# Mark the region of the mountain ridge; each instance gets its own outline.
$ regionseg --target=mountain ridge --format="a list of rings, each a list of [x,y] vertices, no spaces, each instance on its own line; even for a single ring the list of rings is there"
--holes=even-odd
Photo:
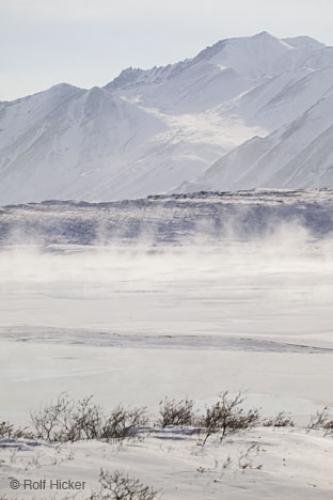
[[[322,182],[333,182],[321,169],[331,169],[329,139],[319,138],[333,123],[330,105],[326,110],[320,107],[319,101],[329,97],[333,88],[333,49],[309,37],[303,36],[279,39],[264,31],[253,36],[224,39],[202,50],[196,56],[176,63],[149,69],[127,68],[105,86],[84,89],[65,83],[58,84],[45,91],[11,101],[0,101],[0,204],[40,201],[49,198],[101,201],[143,197],[151,194],[196,189],[237,189],[257,187],[289,187],[283,172],[291,179],[290,169],[300,170],[299,160],[308,165],[308,176],[303,168],[304,181],[298,176],[299,187],[310,187],[316,167],[321,173]],[[315,124],[305,123],[306,113],[316,105],[321,115],[311,114]],[[325,151],[317,152],[316,137],[325,145]],[[298,119],[303,131],[297,135],[293,127]],[[280,177],[274,166],[279,163]],[[249,169],[253,174],[250,178],[245,175]],[[260,160],[264,152],[265,161]]]

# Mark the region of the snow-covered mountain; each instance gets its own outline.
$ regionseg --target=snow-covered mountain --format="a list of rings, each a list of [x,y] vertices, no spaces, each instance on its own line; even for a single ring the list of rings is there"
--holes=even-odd
[[[199,53],[196,57],[171,65],[145,70],[128,68],[103,88],[81,89],[65,84],[57,85],[46,91],[10,102],[0,102],[0,204],[56,199],[84,199],[90,201],[101,201],[141,197],[154,193],[203,189],[233,189],[258,187],[304,187],[333,186],[333,76],[333,49],[305,36],[280,40],[265,31],[255,36],[223,40]]]
[[[184,184],[182,191],[191,191],[199,189],[250,189],[255,187],[278,188],[289,188],[328,187],[333,185],[333,93],[332,91],[295,119],[264,138],[255,137],[230,152],[208,169],[202,177],[191,183]]]

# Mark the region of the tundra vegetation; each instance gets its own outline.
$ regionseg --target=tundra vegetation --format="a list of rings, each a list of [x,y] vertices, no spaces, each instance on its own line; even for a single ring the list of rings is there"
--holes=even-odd
[[[106,412],[94,402],[92,396],[76,400],[65,393],[60,394],[57,398],[38,410],[31,413],[31,421],[28,427],[21,428],[5,421],[0,422],[0,440],[35,440],[57,446],[62,444],[85,440],[100,440],[107,443],[135,439],[143,439],[151,433],[168,433],[175,429],[177,433],[189,433],[198,435],[198,444],[204,449],[208,440],[215,439],[215,444],[223,445],[229,436],[259,427],[272,428],[294,428],[296,424],[291,416],[283,410],[274,416],[266,417],[261,415],[259,409],[249,407],[241,393],[234,394],[224,391],[217,398],[215,402],[203,408],[195,409],[195,402],[187,397],[178,400],[165,397],[160,401],[157,416],[150,417],[145,407],[128,408],[121,405],[116,406],[112,411]],[[111,471],[101,470],[99,477],[99,490],[91,492],[90,500],[156,500],[161,497],[161,492],[150,486],[145,484],[139,479],[119,470]],[[304,431],[309,433],[313,431],[321,432],[323,436],[333,436],[333,421],[327,406],[312,416]],[[250,442],[247,448],[239,454],[237,465],[239,470],[253,469],[260,470],[263,465],[254,460],[261,450],[259,442]],[[221,466],[224,471],[236,460],[228,455]],[[227,454],[233,445],[233,441],[229,441]],[[205,467],[199,467],[198,472],[205,472]],[[0,500],[7,498],[0,495]]]
[[[107,413],[98,405],[94,401],[92,396],[76,400],[65,393],[60,394],[57,398],[38,410],[30,413],[31,421],[29,427],[16,427],[8,421],[0,421],[0,438],[31,439],[38,439],[53,443],[73,442],[83,440],[121,440],[142,437],[157,429],[161,429],[181,427],[192,427],[202,439],[203,446],[211,436],[218,436],[221,445],[228,435],[260,426],[278,428],[296,426],[292,416],[283,411],[272,417],[262,417],[258,408],[244,408],[245,400],[241,393],[232,396],[228,391],[224,391],[218,397],[215,402],[204,409],[194,411],[195,404],[193,400],[186,398],[180,400],[165,398],[159,402],[159,414],[158,418],[149,417],[146,407],[139,407],[129,408],[119,405]],[[311,417],[306,429],[309,432],[313,430],[322,430],[324,435],[333,435],[333,419],[330,415],[328,407],[324,407]]]

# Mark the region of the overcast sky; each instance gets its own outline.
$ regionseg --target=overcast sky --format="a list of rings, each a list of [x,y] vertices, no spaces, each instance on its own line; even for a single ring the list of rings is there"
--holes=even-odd
[[[45,89],[56,83],[65,82],[86,88],[96,85],[104,85],[113,78],[124,68],[130,66],[146,68],[171,62],[195,55],[201,49],[223,38],[234,36],[250,35],[265,30],[279,37],[307,34],[333,46],[332,20],[333,16],[333,0],[115,0],[0,0],[0,100],[11,99]]]

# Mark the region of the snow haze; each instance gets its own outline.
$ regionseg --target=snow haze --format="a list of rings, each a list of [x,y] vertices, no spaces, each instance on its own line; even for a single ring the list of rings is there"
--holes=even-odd
[[[1,218],[0,282],[1,390],[4,408],[8,410],[8,417],[25,422],[28,408],[36,408],[65,388],[75,395],[93,394],[108,408],[117,403],[142,404],[154,407],[162,394],[189,395],[202,405],[211,400],[223,385],[234,391],[245,390],[252,404],[260,405],[268,414],[285,408],[302,420],[329,399],[332,346],[331,334],[333,279],[331,197],[330,193],[254,195],[253,202],[236,195],[225,201],[227,211],[230,203],[234,203],[236,212],[222,212],[222,219],[227,219],[224,230],[216,233],[218,204],[210,198],[196,208],[198,201],[180,201],[177,209],[167,200],[154,201],[151,208],[134,201],[132,211],[124,206],[117,212],[117,206],[80,206],[68,204],[18,207],[4,210]],[[87,243],[87,222],[98,238]],[[110,233],[110,224],[115,216],[121,231]],[[261,207],[260,213],[244,216],[252,205]],[[137,228],[140,218],[142,231],[132,235],[131,225]],[[208,220],[210,203],[215,217],[215,224]],[[317,197],[318,207],[311,203],[311,195]],[[199,221],[198,213],[205,211],[207,217]],[[97,222],[102,224],[97,232],[92,229]],[[15,363],[19,363],[19,373],[12,369]],[[191,220],[197,223],[191,231]],[[151,231],[145,229],[144,218]]]

